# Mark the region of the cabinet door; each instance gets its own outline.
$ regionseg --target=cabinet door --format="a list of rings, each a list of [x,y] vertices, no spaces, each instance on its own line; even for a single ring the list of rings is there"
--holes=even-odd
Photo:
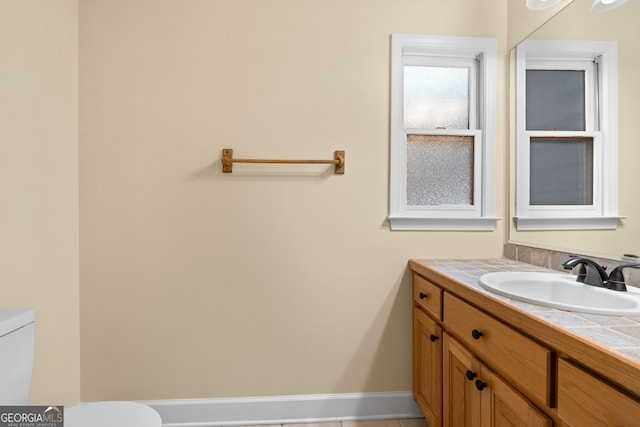
[[[479,391],[474,387],[480,373],[480,363],[474,358],[472,354],[457,341],[444,332],[444,358],[443,365],[444,379],[443,390],[444,410],[443,419],[445,427],[480,427],[481,404]]]
[[[481,370],[480,379],[481,382],[477,384],[481,397],[482,427],[513,427],[517,426],[538,427],[552,427],[552,421],[502,379],[487,368],[483,366]]]
[[[418,308],[414,308],[414,378],[413,385],[414,397],[430,426],[440,426],[442,421],[442,329],[428,316]]]
[[[444,340],[444,411],[443,418],[445,427],[551,427],[553,422],[500,377],[485,366],[468,350],[457,341],[445,333]]]
[[[604,427],[608,426],[625,427],[631,427],[640,425],[640,400],[618,390],[574,364],[564,359],[558,359],[558,414],[567,425],[579,427],[586,425]]]

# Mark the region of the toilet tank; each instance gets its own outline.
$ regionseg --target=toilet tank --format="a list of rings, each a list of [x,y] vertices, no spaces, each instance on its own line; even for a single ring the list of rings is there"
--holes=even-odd
[[[35,342],[35,312],[30,309],[0,309],[0,405],[28,405],[33,366]]]

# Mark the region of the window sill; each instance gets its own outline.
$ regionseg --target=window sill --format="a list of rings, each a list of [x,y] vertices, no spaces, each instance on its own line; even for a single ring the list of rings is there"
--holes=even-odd
[[[493,231],[496,227],[496,221],[501,218],[491,218],[487,217],[479,218],[426,218],[404,217],[388,217],[391,230],[407,230],[420,231],[427,230],[450,231]]]
[[[523,217],[514,217],[517,230],[616,230],[619,220],[626,217],[613,216],[615,217],[582,217],[560,218],[545,218]]]

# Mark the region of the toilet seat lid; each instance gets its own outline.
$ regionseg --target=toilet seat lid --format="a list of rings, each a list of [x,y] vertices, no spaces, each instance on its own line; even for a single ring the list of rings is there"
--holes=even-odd
[[[103,402],[91,403],[65,408],[64,413],[64,423],[65,427],[161,427],[162,421],[160,415],[153,409],[145,405],[133,402],[115,401]]]

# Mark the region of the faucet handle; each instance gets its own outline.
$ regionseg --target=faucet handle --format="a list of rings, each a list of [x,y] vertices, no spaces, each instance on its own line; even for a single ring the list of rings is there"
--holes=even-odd
[[[614,268],[611,272],[608,279],[604,282],[604,286],[610,289],[621,291],[626,291],[626,286],[624,278],[623,271],[626,268],[633,268],[637,269],[640,268],[640,264],[623,264]]]

